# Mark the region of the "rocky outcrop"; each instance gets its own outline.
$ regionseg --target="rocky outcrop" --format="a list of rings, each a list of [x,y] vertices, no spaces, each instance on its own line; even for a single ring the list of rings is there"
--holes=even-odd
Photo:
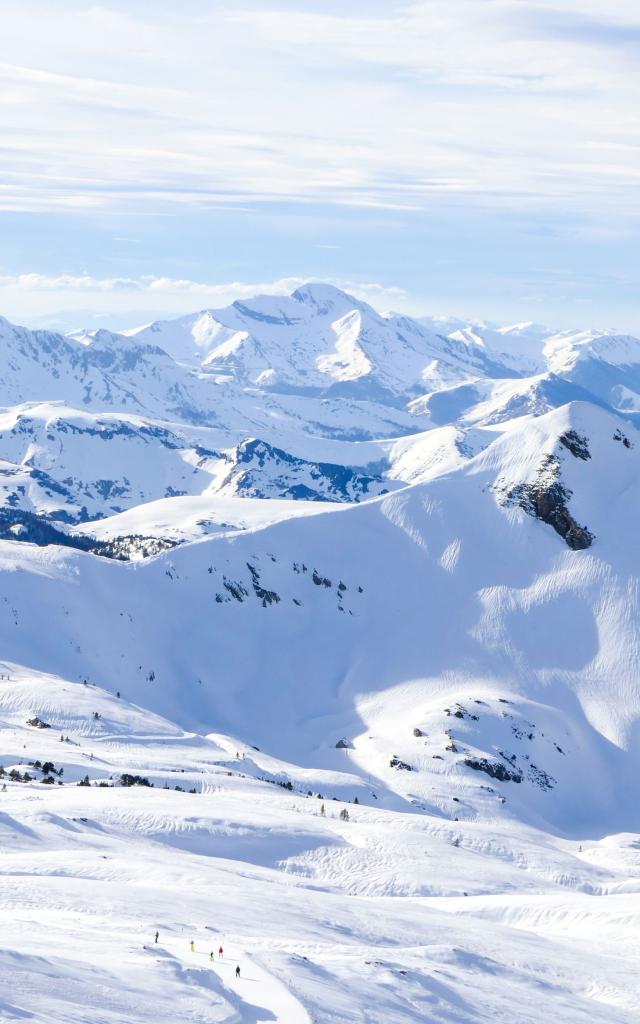
[[[634,446],[629,439],[620,429],[616,429],[613,435],[613,439],[622,443],[625,448],[630,449]]]
[[[548,486],[534,485],[527,489],[523,489],[519,496],[519,504],[523,509],[554,528],[572,550],[580,550],[588,548],[594,540],[594,535],[584,526],[580,526],[572,515],[568,508],[568,501],[572,493],[557,481]]]
[[[567,505],[573,493],[560,482],[560,461],[556,455],[547,455],[534,482],[519,484],[507,490],[506,499],[507,504],[516,504],[528,514],[550,525],[563,539],[572,550],[581,550],[590,547],[595,538],[586,526],[581,526],[572,515]],[[589,454],[576,456],[582,458],[590,458]]]
[[[268,590],[262,587],[260,580],[260,572],[252,565],[247,562],[247,566],[250,572],[252,580],[252,584],[256,597],[262,602],[262,606],[266,607],[272,604],[276,604],[280,602],[280,596],[274,591]]]
[[[559,437],[559,442],[575,457],[585,461],[592,458],[588,447],[588,439],[584,436],[579,434],[572,429],[567,431]]]
[[[236,448],[231,460],[233,467],[220,485],[222,490],[231,488],[235,494],[246,497],[271,498],[275,497],[302,500],[354,503],[387,493],[391,486],[380,475],[366,474],[348,466],[322,462],[311,462],[295,456],[260,439],[247,439]]]
[[[490,761],[485,758],[465,758],[463,763],[467,766],[475,770],[484,772],[494,779],[504,782],[510,782],[521,783],[523,778],[522,774],[517,770],[512,770],[507,768],[499,762],[494,762]]]

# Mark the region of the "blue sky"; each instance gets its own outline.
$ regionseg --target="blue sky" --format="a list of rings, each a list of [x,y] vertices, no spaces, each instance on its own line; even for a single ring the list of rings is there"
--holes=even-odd
[[[22,322],[76,325],[93,317],[116,326],[226,302],[256,290],[283,291],[305,278],[330,279],[368,298],[378,307],[514,321],[534,319],[562,326],[593,325],[639,331],[640,143],[640,5],[625,0],[383,0],[305,0],[199,0],[89,3],[78,0],[4,0],[0,92],[0,313]]]

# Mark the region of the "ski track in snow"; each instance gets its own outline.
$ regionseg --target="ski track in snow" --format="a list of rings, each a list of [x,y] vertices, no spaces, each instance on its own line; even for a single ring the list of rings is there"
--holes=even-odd
[[[182,958],[183,965],[191,964],[195,958],[204,959],[204,969],[215,972],[222,985],[227,999],[233,1004],[237,1004],[238,1020],[245,1024],[260,1024],[271,1021],[280,1024],[296,1021],[300,1024],[310,1024],[310,1018],[304,1008],[287,987],[254,958],[250,958],[246,952],[231,945],[225,946],[223,958],[219,958],[214,948],[215,958],[212,962],[208,953],[198,951],[199,942],[196,938],[196,951]],[[236,979],[235,972],[236,965],[241,967],[241,977]]]

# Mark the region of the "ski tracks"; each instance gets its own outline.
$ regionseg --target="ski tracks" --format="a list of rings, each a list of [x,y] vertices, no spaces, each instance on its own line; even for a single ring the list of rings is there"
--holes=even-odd
[[[303,1006],[286,985],[257,959],[234,945],[225,948],[224,958],[218,959],[216,950],[220,939],[211,939],[208,946],[203,947],[202,940],[199,947],[196,939],[196,951],[191,953],[188,940],[173,940],[165,944],[159,944],[158,951],[166,951],[191,973],[196,970],[206,987],[210,987],[214,977],[218,983],[213,986],[233,1007],[237,1015],[229,1019],[228,1024],[312,1024],[311,1018]],[[241,978],[236,978],[235,973],[237,965],[241,970]],[[209,945],[217,957],[211,961]]]

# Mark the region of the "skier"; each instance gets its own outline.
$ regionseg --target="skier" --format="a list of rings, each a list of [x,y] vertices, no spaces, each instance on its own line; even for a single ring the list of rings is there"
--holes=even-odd
[[[212,961],[212,963],[215,959],[214,953],[212,950],[210,953],[210,961]]]
[[[190,948],[191,952],[195,952],[195,945],[193,940],[191,940],[190,944]]]
[[[157,945],[159,938],[159,932],[160,931],[156,930],[155,935],[155,942]]]
[[[222,944],[219,948],[218,953],[219,959],[222,959],[223,957],[223,949]]]
[[[235,971],[236,979],[239,979],[240,977],[240,967],[238,964]]]

